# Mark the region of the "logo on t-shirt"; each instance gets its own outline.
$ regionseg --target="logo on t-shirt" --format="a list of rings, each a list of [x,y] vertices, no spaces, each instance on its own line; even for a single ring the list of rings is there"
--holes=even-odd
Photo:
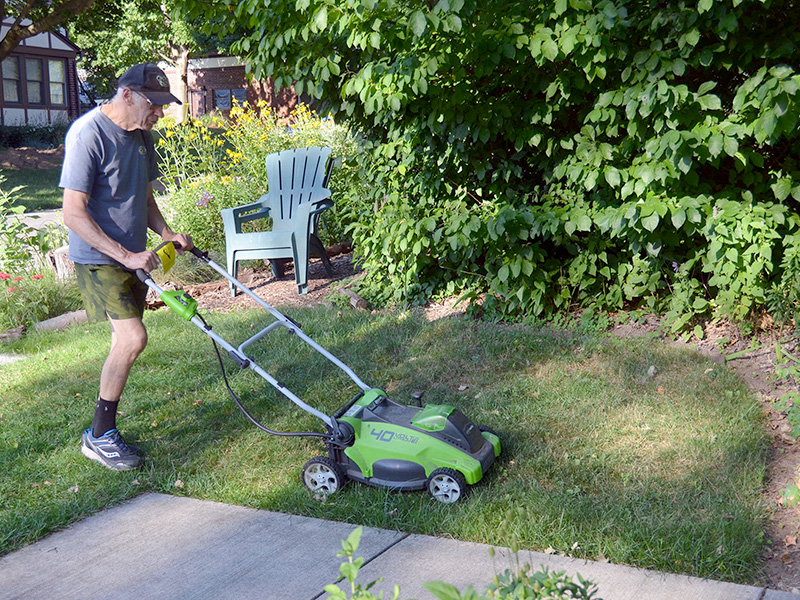
[[[144,146],[140,146],[138,151],[140,155],[145,156],[146,154],[146,150]]]

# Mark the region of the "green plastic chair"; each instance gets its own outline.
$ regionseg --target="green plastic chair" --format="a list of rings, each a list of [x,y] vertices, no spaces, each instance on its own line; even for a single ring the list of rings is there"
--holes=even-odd
[[[221,210],[226,240],[227,267],[230,274],[237,279],[239,260],[268,259],[275,278],[283,276],[281,258],[294,260],[295,281],[300,295],[307,293],[307,269],[310,255],[320,256],[329,276],[334,276],[330,261],[316,231],[320,214],[332,206],[331,193],[327,186],[333,164],[330,147],[311,147],[283,151],[266,156],[268,191],[258,201],[238,207]],[[272,219],[271,231],[242,232],[242,224],[267,217]],[[232,297],[238,289],[231,283]]]

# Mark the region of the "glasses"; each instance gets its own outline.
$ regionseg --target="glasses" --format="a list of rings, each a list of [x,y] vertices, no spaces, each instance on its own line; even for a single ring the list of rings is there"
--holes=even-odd
[[[130,90],[145,99],[148,104],[149,108],[154,111],[160,109],[164,110],[169,107],[169,103],[161,105],[155,104],[150,101],[145,95],[135,90]]]

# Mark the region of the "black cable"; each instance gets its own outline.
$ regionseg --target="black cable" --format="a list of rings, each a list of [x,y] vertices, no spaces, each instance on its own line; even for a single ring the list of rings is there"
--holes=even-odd
[[[279,436],[292,437],[318,437],[333,441],[334,436],[317,432],[281,432],[270,429],[260,423],[248,412],[230,386],[225,369],[223,360],[217,344],[215,340],[211,338],[218,360],[222,374],[224,382],[231,398],[239,409],[250,422],[260,429],[270,434]],[[205,320],[200,315],[196,315],[207,328],[209,327]]]

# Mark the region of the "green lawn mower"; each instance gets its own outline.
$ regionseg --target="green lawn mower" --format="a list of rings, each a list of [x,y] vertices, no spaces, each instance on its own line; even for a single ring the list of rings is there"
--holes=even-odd
[[[337,492],[348,479],[395,490],[426,490],[438,501],[449,504],[463,498],[469,486],[478,483],[500,454],[499,437],[486,427],[475,425],[455,407],[448,405],[422,405],[421,394],[413,394],[416,406],[403,405],[390,399],[384,391],[368,386],[350,368],[303,332],[300,325],[268,304],[197,248],[192,253],[269,312],[276,320],[235,348],[216,333],[198,313],[196,301],[183,291],[166,291],[160,288],[145,271],[137,271],[137,276],[180,316],[194,324],[213,340],[231,398],[252,423],[269,434],[287,436],[306,436],[322,438],[328,455],[311,458],[302,468],[302,482],[311,492],[327,495]],[[351,401],[330,416],[310,406],[259,366],[246,354],[247,348],[278,327],[286,328],[344,372],[361,390]],[[300,408],[321,420],[326,426],[327,432],[280,432],[267,428],[252,417],[228,384],[220,352],[220,346],[240,368],[252,370]],[[157,250],[167,271],[174,260],[175,248],[168,243]]]

